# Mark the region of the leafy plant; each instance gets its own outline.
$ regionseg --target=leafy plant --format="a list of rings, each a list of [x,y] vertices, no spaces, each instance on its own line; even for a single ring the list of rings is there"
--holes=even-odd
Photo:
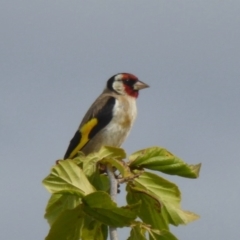
[[[53,167],[49,175],[43,180],[43,184],[52,195],[49,200],[46,209],[45,217],[50,225],[50,230],[45,240],[80,240],[106,240],[108,235],[108,227],[115,228],[130,227],[131,229],[128,240],[174,240],[178,239],[169,231],[169,224],[176,226],[182,224],[186,224],[199,218],[198,215],[191,212],[182,210],[180,205],[181,195],[178,186],[147,169],[188,178],[197,178],[200,170],[201,164],[195,165],[189,165],[165,149],[160,147],[153,147],[141,150],[134,153],[128,157],[128,161],[124,161],[126,155],[124,149],[104,146],[99,152],[85,156],[81,153],[75,158],[71,160],[59,160],[57,164]],[[118,184],[126,184],[127,197],[126,195],[128,206],[119,207],[112,199],[109,194],[110,185],[108,177],[106,173],[106,166],[113,168],[117,174]]]

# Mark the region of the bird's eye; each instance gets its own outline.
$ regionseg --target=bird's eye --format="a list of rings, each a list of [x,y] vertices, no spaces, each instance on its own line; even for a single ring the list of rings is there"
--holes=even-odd
[[[130,78],[126,78],[126,80],[125,78],[123,82],[127,85],[130,86],[134,85],[134,84],[136,81]]]

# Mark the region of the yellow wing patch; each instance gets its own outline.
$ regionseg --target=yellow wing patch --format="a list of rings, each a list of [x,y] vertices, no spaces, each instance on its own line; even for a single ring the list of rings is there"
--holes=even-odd
[[[93,128],[94,127],[96,126],[98,122],[97,118],[94,118],[92,119],[85,124],[84,124],[80,130],[82,136],[79,146],[80,150],[89,140],[89,134]]]
[[[97,118],[94,118],[92,119],[82,126],[79,130],[81,134],[81,138],[79,143],[71,153],[69,157],[69,158],[73,158],[84,146],[90,139],[89,138],[89,134],[93,128],[94,127],[96,126],[98,122]]]

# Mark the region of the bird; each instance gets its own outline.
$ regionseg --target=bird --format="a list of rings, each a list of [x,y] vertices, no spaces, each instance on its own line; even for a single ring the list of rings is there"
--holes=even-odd
[[[63,159],[73,159],[78,153],[80,151],[87,155],[91,153],[98,152],[102,146],[120,147],[128,135],[132,127],[137,115],[136,99],[138,98],[139,90],[150,87],[147,84],[139,80],[135,75],[128,73],[119,73],[112,76],[107,82],[105,88],[98,98],[93,103],[88,110],[82,120],[79,127],[70,142]]]

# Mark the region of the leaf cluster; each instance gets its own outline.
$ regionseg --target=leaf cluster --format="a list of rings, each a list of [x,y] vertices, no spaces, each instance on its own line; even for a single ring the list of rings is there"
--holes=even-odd
[[[197,215],[191,212],[182,210],[180,205],[181,199],[181,194],[178,188],[175,184],[152,172],[147,169],[188,178],[198,178],[201,165],[189,165],[165,149],[160,147],[153,147],[141,150],[132,154],[124,161],[126,155],[123,149],[105,146],[97,153],[93,153],[86,156],[81,153],[75,158],[71,160],[60,160],[51,170],[50,174],[43,180],[43,184],[52,195],[49,200],[46,209],[45,217],[50,225],[50,230],[45,240],[65,240],[69,239],[74,240],[106,240],[108,233],[108,226],[119,228],[126,227],[132,228],[128,240],[143,240],[147,239],[162,240],[174,240],[178,239],[169,231],[169,224],[176,226],[182,224],[186,224],[198,218]],[[107,163],[116,169],[119,183],[126,184],[127,197],[127,206],[119,207],[116,203],[112,201],[109,195],[109,183],[108,176],[103,172]]]

